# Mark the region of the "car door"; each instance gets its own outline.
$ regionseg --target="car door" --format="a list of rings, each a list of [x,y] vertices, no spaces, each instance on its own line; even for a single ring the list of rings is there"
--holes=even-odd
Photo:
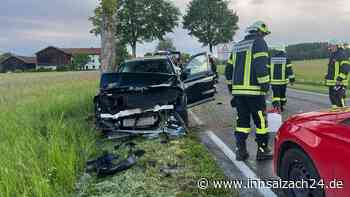
[[[185,65],[186,79],[184,81],[185,89],[187,97],[187,106],[188,108],[204,103],[214,100],[214,97],[216,93],[215,82],[215,74],[212,69],[209,63],[209,59],[207,53],[201,53],[191,57],[190,61]]]

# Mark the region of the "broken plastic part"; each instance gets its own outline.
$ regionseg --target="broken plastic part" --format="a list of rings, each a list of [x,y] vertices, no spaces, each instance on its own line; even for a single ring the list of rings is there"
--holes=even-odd
[[[120,118],[134,115],[149,112],[157,112],[165,110],[172,110],[174,109],[174,105],[165,105],[161,106],[157,105],[152,109],[144,110],[139,109],[135,109],[129,110],[121,111],[118,113],[113,115],[111,114],[101,114],[101,118],[104,119],[113,119],[117,120]]]

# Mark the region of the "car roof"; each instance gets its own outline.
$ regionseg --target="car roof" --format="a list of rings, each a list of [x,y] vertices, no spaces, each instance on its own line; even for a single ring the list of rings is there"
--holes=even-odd
[[[167,56],[150,56],[148,57],[142,57],[130,59],[125,61],[125,63],[137,61],[152,60],[166,60],[170,58]]]

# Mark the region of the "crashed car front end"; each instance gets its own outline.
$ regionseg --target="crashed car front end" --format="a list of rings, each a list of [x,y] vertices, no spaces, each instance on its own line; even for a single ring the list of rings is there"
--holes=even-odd
[[[100,92],[95,98],[95,106],[97,125],[102,130],[122,133],[135,134],[157,134],[168,131],[172,129],[178,130],[180,126],[177,127],[173,125],[180,125],[178,114],[176,114],[176,108],[179,108],[180,101],[184,91],[178,83],[176,75],[148,73],[113,73],[111,74],[104,74],[107,76],[102,76]],[[177,132],[173,130],[171,132]]]

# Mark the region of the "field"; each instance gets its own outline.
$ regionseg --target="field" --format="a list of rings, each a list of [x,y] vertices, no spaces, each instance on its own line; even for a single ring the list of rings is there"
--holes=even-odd
[[[192,196],[196,195],[207,196],[235,196],[232,190],[227,191],[197,190],[195,181],[202,177],[223,179],[224,175],[205,147],[201,145],[196,131],[187,137],[165,144],[161,144],[159,139],[153,140],[137,139],[137,147],[146,151],[145,155],[135,167],[127,171],[112,177],[101,179],[83,173],[86,160],[94,158],[106,150],[113,152],[115,143],[105,143],[94,128],[92,119],[93,109],[92,100],[97,91],[99,72],[75,72],[57,73],[42,73],[0,74],[0,166],[0,197],[27,197],[96,196]],[[170,164],[177,167],[177,172],[168,177],[160,173],[160,169]]]
[[[324,83],[324,79],[325,75],[327,72],[328,60],[326,59],[321,59],[317,60],[313,60],[297,61],[293,62],[293,66],[296,78],[298,83],[304,84],[317,85],[323,85]]]
[[[25,196],[45,197],[56,196],[67,196],[75,190],[76,179],[83,168],[85,161],[95,150],[95,132],[86,120],[92,110],[92,98],[96,91],[98,74],[91,71],[91,73],[54,73],[22,74],[0,74],[0,81],[0,151],[0,196],[4,197]]]
[[[296,78],[296,83],[292,88],[311,91],[322,93],[328,93],[327,87],[324,84],[324,78],[327,71],[328,60],[326,59],[319,59],[315,60],[311,60],[297,61],[292,62]],[[218,71],[222,76],[224,73],[224,67],[225,66],[222,65],[218,66]]]

